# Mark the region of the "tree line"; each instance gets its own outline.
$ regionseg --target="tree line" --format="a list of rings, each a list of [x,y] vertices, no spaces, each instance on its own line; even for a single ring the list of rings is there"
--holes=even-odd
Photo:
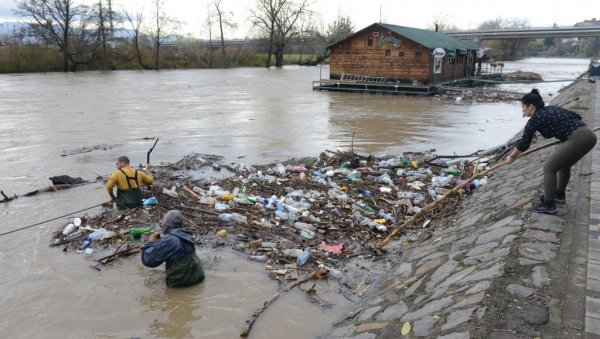
[[[4,39],[11,48],[0,52],[0,72],[47,71],[65,71],[115,69],[210,68],[222,68],[240,66],[281,66],[285,63],[284,54],[291,51],[299,54],[299,62],[318,64],[328,57],[327,46],[352,33],[355,28],[349,18],[341,16],[326,26],[316,21],[316,13],[311,9],[312,0],[255,0],[248,19],[253,24],[255,36],[232,43],[226,37],[238,27],[233,18],[233,13],[225,8],[226,0],[207,0],[207,17],[199,19],[205,29],[206,39],[191,38],[180,34],[182,22],[170,15],[167,9],[168,0],[148,0],[149,10],[115,9],[112,0],[96,0],[90,5],[77,0],[16,0],[14,12],[28,24],[17,29]]]
[[[0,73],[19,72],[134,69],[156,70],[166,68],[224,68],[242,66],[283,66],[293,55],[293,62],[303,64],[318,64],[329,58],[327,46],[353,33],[356,29],[349,17],[340,16],[326,25],[319,21],[319,16],[312,8],[315,0],[254,0],[247,19],[253,25],[253,37],[236,40],[226,39],[238,28],[232,12],[226,8],[234,5],[235,0],[205,0],[206,16],[197,20],[203,27],[204,40],[180,34],[183,23],[169,13],[167,5],[178,0],[145,0],[150,9],[131,10],[114,8],[113,0],[94,0],[90,3],[83,0],[15,0],[14,12],[27,24],[14,29],[8,36],[0,36],[0,41],[9,46],[0,46]],[[498,60],[513,60],[526,56],[571,56],[590,57],[597,56],[600,49],[600,38],[580,39],[527,39],[491,40],[483,42],[483,46],[491,49],[492,57]],[[506,19],[499,18],[481,22],[478,29],[526,28],[530,26],[527,19]],[[429,29],[442,31],[457,30],[456,26],[449,24],[446,16],[438,16],[429,25]]]

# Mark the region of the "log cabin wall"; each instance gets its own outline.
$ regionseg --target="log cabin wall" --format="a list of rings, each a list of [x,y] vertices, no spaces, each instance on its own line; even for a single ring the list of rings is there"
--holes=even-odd
[[[456,54],[452,58],[449,52],[443,59],[441,74],[433,74],[433,62],[432,49],[421,44],[378,24],[375,24],[329,47],[331,51],[330,56],[330,79],[339,79],[344,75],[353,75],[385,78],[386,82],[412,83],[416,81],[425,84],[429,84],[467,78],[474,74],[475,62],[475,50],[468,50],[461,56],[458,50],[451,50]]]
[[[423,46],[387,30],[377,29],[364,32],[352,38],[343,41],[331,49],[330,60],[330,79],[338,79],[344,74],[361,75],[377,77],[383,77],[390,81],[411,82],[415,80],[426,82],[430,79],[431,54],[428,48]],[[400,46],[396,47],[390,37],[400,41]],[[383,34],[384,39],[391,40],[391,42],[379,43]]]

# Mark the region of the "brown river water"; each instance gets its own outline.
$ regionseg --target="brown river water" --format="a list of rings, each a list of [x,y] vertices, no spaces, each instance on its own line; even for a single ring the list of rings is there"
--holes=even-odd
[[[473,104],[469,102],[444,101],[433,98],[318,91],[312,91],[311,82],[329,74],[325,67],[247,68],[223,70],[130,71],[65,74],[61,73],[0,75],[0,189],[10,196],[49,186],[48,177],[63,174],[90,179],[111,174],[116,156],[128,155],[134,164],[143,163],[154,138],[161,138],[152,155],[151,163],[173,162],[192,152],[225,156],[225,162],[268,163],[293,157],[316,156],[323,150],[347,150],[352,146],[359,153],[389,154],[434,149],[441,154],[467,154],[504,143],[523,127],[519,102]],[[99,271],[92,269],[93,257],[48,247],[52,232],[70,220],[66,217],[0,237],[0,338],[165,337],[237,338],[244,323],[261,304],[278,291],[278,285],[268,277],[262,264],[250,262],[233,250],[197,248],[206,268],[207,279],[203,284],[185,289],[170,289],[165,286],[163,268],[151,269],[143,267],[138,256],[121,259]],[[335,284],[318,284],[318,292],[326,307],[310,302],[298,288],[281,296],[257,321],[250,334],[250,338],[313,338],[325,334],[351,302],[339,294]],[[63,191],[20,198],[0,205],[0,233],[31,225],[105,202],[109,199],[101,184],[91,184]],[[506,69],[540,72],[546,80],[571,80],[588,68],[588,59],[528,59],[506,64]],[[537,86],[545,96],[553,95],[569,81],[538,84],[502,85],[502,89],[523,92]],[[93,215],[97,210],[91,209],[71,216]],[[103,146],[82,154],[76,151],[98,145]]]

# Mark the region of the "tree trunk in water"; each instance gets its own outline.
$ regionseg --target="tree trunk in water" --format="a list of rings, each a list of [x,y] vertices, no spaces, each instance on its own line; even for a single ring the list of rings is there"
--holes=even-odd
[[[158,70],[159,70],[159,64],[160,48],[160,44],[158,41],[156,44],[155,62],[155,69]]]
[[[282,67],[283,65],[283,55],[284,57],[283,51],[278,49],[275,53],[275,66],[278,67]]]

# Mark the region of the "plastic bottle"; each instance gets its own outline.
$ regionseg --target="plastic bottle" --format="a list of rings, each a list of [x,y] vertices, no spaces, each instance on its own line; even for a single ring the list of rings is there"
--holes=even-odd
[[[316,230],[316,227],[314,225],[306,223],[300,222],[295,222],[294,225],[294,227],[300,230],[307,229],[312,231]]]
[[[460,170],[452,168],[447,168],[449,169],[445,169],[444,172],[448,174],[457,175],[455,176],[459,176],[463,173]]]
[[[162,193],[174,198],[178,198],[178,193],[173,190],[167,189],[168,188],[163,188],[162,191]]]
[[[318,171],[313,171],[313,175],[324,180],[327,180],[327,175],[324,174]]]
[[[249,259],[253,261],[259,262],[263,262],[267,261],[268,257],[267,255],[255,255],[253,256],[249,256]]]
[[[304,252],[300,249],[285,249],[283,252],[284,256],[297,258],[301,256],[303,253]]]
[[[298,266],[302,266],[306,264],[308,261],[310,257],[311,252],[311,248],[307,247],[307,249],[306,247],[300,256],[299,255],[296,262]]]
[[[148,198],[143,200],[143,206],[147,206],[156,205],[158,204],[156,197],[153,196],[153,197]]]
[[[444,186],[450,184],[452,179],[451,177],[441,176],[436,176],[432,178],[432,185],[435,187],[440,186]]]
[[[153,229],[152,227],[138,227],[134,228],[130,228],[129,230],[133,237],[133,238],[137,240],[140,239],[142,235],[146,233],[150,233]]]
[[[309,229],[302,229],[300,235],[305,238],[308,239],[313,239],[315,236],[315,232]]]
[[[81,230],[79,230],[70,234],[64,238],[65,241],[69,241],[73,239],[75,239],[79,237],[83,234]]]
[[[283,164],[279,163],[276,166],[276,171],[281,177],[285,176],[286,172],[286,170]]]
[[[246,217],[237,213],[223,213],[219,214],[218,219],[224,222],[231,222],[231,221],[239,223],[244,223],[248,220],[247,219]]]
[[[107,233],[107,230],[103,228],[100,228],[89,234],[86,240],[78,250],[82,251],[90,245],[92,241],[97,240],[103,237],[104,234]]]
[[[70,234],[75,231],[76,228],[74,224],[73,223],[69,223],[64,229],[62,232],[63,236],[66,236]]]

